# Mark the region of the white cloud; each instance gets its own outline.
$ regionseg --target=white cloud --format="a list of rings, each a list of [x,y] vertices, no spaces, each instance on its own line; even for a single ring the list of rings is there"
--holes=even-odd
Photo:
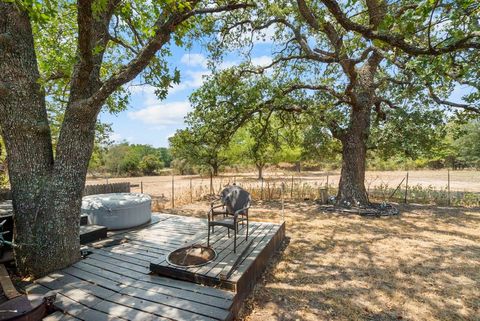
[[[221,70],[227,69],[239,64],[239,62],[237,61],[232,61],[226,60],[228,61],[222,61],[218,69]]]
[[[205,59],[205,64],[201,70],[187,70],[181,72],[181,79],[179,84],[174,84],[168,91],[169,94],[177,93],[186,90],[196,89],[203,85],[206,77],[211,74],[210,70],[206,69],[206,58],[201,54],[192,54],[186,54],[181,58],[181,62],[187,64],[187,61],[190,61],[190,66],[203,64],[202,59]],[[138,86],[132,85],[128,88],[132,94],[138,94],[145,95],[145,105],[149,105],[157,103],[157,99],[154,93],[155,91],[155,87],[148,85],[144,85]],[[266,66],[272,62],[272,58],[270,56],[265,55],[257,57],[253,57],[250,62],[255,66]],[[219,65],[218,70],[223,70],[239,64],[240,62],[236,60],[225,60]]]
[[[263,56],[255,57],[251,59],[251,63],[255,66],[266,66],[272,63],[272,59],[270,56],[264,55]]]
[[[253,37],[253,43],[256,44],[268,44],[273,43],[274,39],[276,26],[274,25],[270,25],[269,27],[260,31],[258,31],[254,32]]]
[[[150,85],[146,84],[144,85],[132,85],[128,87],[128,89],[132,95],[133,94],[146,95],[147,97],[147,99],[155,99],[155,87],[154,87]]]
[[[148,125],[161,126],[173,125],[177,125],[183,123],[184,118],[192,109],[188,101],[177,101],[175,102],[157,103],[146,107],[137,111],[133,111],[128,113],[128,117],[133,120],[138,120]]]
[[[211,73],[207,70],[203,70],[197,71],[188,70],[181,73],[181,80],[179,84],[173,84],[171,88],[169,88],[168,93],[171,94],[179,92],[184,90],[191,89],[195,89],[201,86],[205,79],[203,78]],[[147,100],[146,104],[151,104],[157,101],[155,94],[155,87],[148,85],[131,85],[128,90],[133,94],[145,95]]]
[[[207,66],[207,61],[206,57],[202,54],[196,53],[187,53],[182,56],[180,62],[186,65],[191,66],[200,66],[204,68],[208,67]]]
[[[185,79],[182,78],[179,84],[174,85],[169,89],[169,93],[175,93],[183,90],[190,89],[195,89],[199,87],[203,84],[205,76],[209,75],[210,73],[208,70],[196,71],[187,70],[184,74],[186,75]]]

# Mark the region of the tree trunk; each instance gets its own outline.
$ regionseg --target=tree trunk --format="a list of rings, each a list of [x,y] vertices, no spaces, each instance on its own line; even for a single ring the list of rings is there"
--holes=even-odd
[[[337,197],[337,204],[343,206],[369,205],[367,194],[364,183],[365,179],[366,157],[366,144],[368,137],[370,112],[364,109],[352,112],[352,120],[351,125],[341,140],[342,144],[342,166]]]
[[[367,150],[367,141],[369,137],[370,129],[370,119],[373,106],[376,100],[374,79],[379,65],[384,57],[375,50],[360,68],[352,70],[349,62],[345,64],[344,68],[349,75],[352,82],[349,92],[351,106],[349,127],[345,130],[341,130],[339,138],[342,143],[342,166],[337,197],[337,205],[344,206],[369,206],[368,195],[365,186],[366,154]]]
[[[259,180],[263,179],[263,171],[264,165],[260,164],[261,165],[257,164],[256,163],[256,167],[258,172],[258,178]]]
[[[212,166],[211,164],[212,170],[213,177],[214,175],[215,177],[218,176],[219,166],[218,164],[213,164]]]
[[[295,168],[296,172],[300,173],[301,171],[301,163],[302,162],[299,161],[295,162]]]
[[[0,3],[0,89],[1,93],[0,98],[0,125],[7,152],[8,162],[8,169],[12,191],[14,214],[14,253],[17,266],[21,274],[38,277],[71,264],[79,258],[79,226],[81,199],[84,186],[88,162],[92,152],[95,122],[91,118],[97,116],[95,112],[86,113],[84,108],[76,102],[69,103],[60,135],[55,161],[53,155],[50,130],[45,105],[45,95],[38,82],[39,76],[31,26],[27,14],[8,3]]]

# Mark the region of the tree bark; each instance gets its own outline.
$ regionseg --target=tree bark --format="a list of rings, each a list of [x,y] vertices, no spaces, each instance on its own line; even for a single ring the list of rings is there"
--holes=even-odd
[[[213,176],[216,176],[214,177],[218,176],[219,166],[217,163],[215,163],[211,165],[212,169],[212,172]]]
[[[45,104],[45,94],[38,82],[39,76],[32,31],[28,15],[11,4],[0,3],[0,34],[5,39],[0,48],[0,83],[8,84],[7,90],[0,98],[0,113],[9,117],[0,117],[0,125],[7,152],[9,177],[12,188],[14,215],[14,255],[20,274],[38,277],[71,264],[79,258],[79,225],[81,201],[89,159],[92,153],[96,118],[100,106],[84,106],[81,94],[76,101],[70,100],[67,107],[54,160],[51,140],[51,136]],[[85,96],[95,89],[85,88]],[[89,82],[93,87],[96,82]]]
[[[14,246],[16,264],[22,275],[41,276],[55,269],[69,265],[79,257],[79,212],[81,196],[78,192],[79,185],[63,176],[67,169],[62,164],[54,165],[50,130],[45,105],[45,94],[38,83],[39,75],[33,40],[32,30],[28,16],[12,4],[0,3],[0,34],[9,41],[0,47],[0,82],[8,84],[7,92],[0,97],[0,113],[9,117],[1,117],[0,124],[7,151],[9,176],[12,190],[14,213]],[[78,193],[71,193],[74,188]]]
[[[258,178],[259,180],[263,179],[263,171],[264,165],[260,164],[256,164],[256,166],[258,173]]]
[[[337,204],[343,206],[369,205],[367,192],[364,184],[365,178],[367,142],[370,125],[370,115],[369,108],[365,108],[359,109],[355,108],[352,112],[351,117],[351,124],[341,140],[342,144],[342,165],[337,198]]]
[[[378,52],[374,51],[362,67],[357,69],[350,74],[352,81],[352,89],[349,94],[351,99],[351,105],[350,120],[348,128],[338,137],[342,143],[342,166],[337,197],[337,204],[341,206],[369,206],[368,195],[365,186],[366,154],[367,148],[367,143],[370,131],[370,120],[372,109],[376,98],[374,80],[379,64],[383,58]]]

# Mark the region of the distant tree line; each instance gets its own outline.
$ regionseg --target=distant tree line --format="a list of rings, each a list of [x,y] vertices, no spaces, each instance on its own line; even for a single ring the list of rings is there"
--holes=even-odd
[[[211,173],[215,176],[220,171],[227,169],[245,170],[249,168],[257,170],[258,178],[262,178],[264,167],[286,165],[292,170],[308,169],[323,170],[339,170],[341,165],[341,147],[338,141],[320,126],[309,123],[299,124],[288,129],[279,129],[261,137],[250,125],[240,128],[227,140],[222,140],[211,131],[208,137],[201,132],[207,129],[191,125],[185,129],[179,130],[170,140],[170,148],[173,158],[171,165],[179,174]],[[367,159],[368,170],[437,169],[447,168],[456,169],[480,169],[480,120],[461,120],[454,118],[447,121],[437,120],[435,125],[431,127],[432,119],[418,119],[414,126],[408,126],[402,122],[389,128],[374,129],[370,138]]]
[[[182,175],[195,174],[217,175],[223,170],[256,170],[259,178],[263,177],[264,168],[271,166],[281,166],[293,170],[307,169],[326,170],[338,170],[341,165],[341,147],[338,141],[322,128],[321,124],[309,123],[307,119],[287,128],[278,120],[270,120],[268,129],[263,129],[258,119],[253,119],[247,125],[236,130],[228,139],[207,127],[199,125],[198,115],[191,114],[186,118],[190,125],[186,129],[178,130],[170,140],[170,148],[156,148],[149,145],[124,142],[116,144],[105,144],[109,139],[101,140],[95,147],[90,161],[89,170],[91,175],[129,176],[158,175],[167,167]],[[370,139],[367,157],[367,168],[371,170],[432,169],[450,168],[455,169],[480,169],[480,123],[479,119],[463,120],[455,117],[443,122],[441,115],[429,116],[438,120],[418,118],[414,126],[409,126],[410,122],[400,122],[395,125],[394,116],[390,123],[392,127],[384,127],[373,130]],[[0,181],[3,185],[7,182],[5,172],[1,171],[5,158],[4,150],[0,156]]]
[[[139,144],[130,144],[127,142],[120,143],[105,147],[96,147],[90,161],[89,168],[90,173],[94,175],[103,174],[107,173],[114,176],[130,176],[157,175],[162,168],[171,166],[172,158],[168,149],[162,147],[156,148],[149,145]]]
[[[132,176],[159,175],[162,169],[171,168],[181,175],[203,173],[216,175],[221,171],[227,169],[244,170],[250,168],[256,170],[260,179],[263,175],[264,168],[270,166],[286,165],[291,169],[320,169],[335,170],[341,167],[340,147],[338,142],[319,126],[307,123],[286,129],[277,122],[277,129],[274,121],[270,122],[269,131],[262,134],[261,128],[250,125],[240,128],[227,140],[222,140],[211,132],[209,136],[201,132],[207,129],[191,126],[186,129],[180,130],[171,138],[169,148],[162,147],[156,148],[149,145],[124,142],[113,144],[106,138],[112,131],[103,132],[103,127],[99,127],[96,144],[89,165],[90,175]],[[480,170],[480,123],[479,119],[465,120],[453,118],[446,122],[438,121],[435,126],[415,124],[416,135],[407,135],[415,128],[393,125],[393,129],[384,128],[372,131],[371,146],[367,156],[367,167],[372,170],[427,169],[462,169],[471,168]],[[0,189],[8,184],[5,144],[0,140]],[[431,118],[425,122],[431,123]]]

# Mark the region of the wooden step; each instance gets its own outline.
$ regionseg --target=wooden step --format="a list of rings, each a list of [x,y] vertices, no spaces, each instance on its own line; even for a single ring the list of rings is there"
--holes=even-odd
[[[82,225],[84,226],[80,226],[80,243],[83,244],[90,243],[107,237],[107,227],[98,225]]]

